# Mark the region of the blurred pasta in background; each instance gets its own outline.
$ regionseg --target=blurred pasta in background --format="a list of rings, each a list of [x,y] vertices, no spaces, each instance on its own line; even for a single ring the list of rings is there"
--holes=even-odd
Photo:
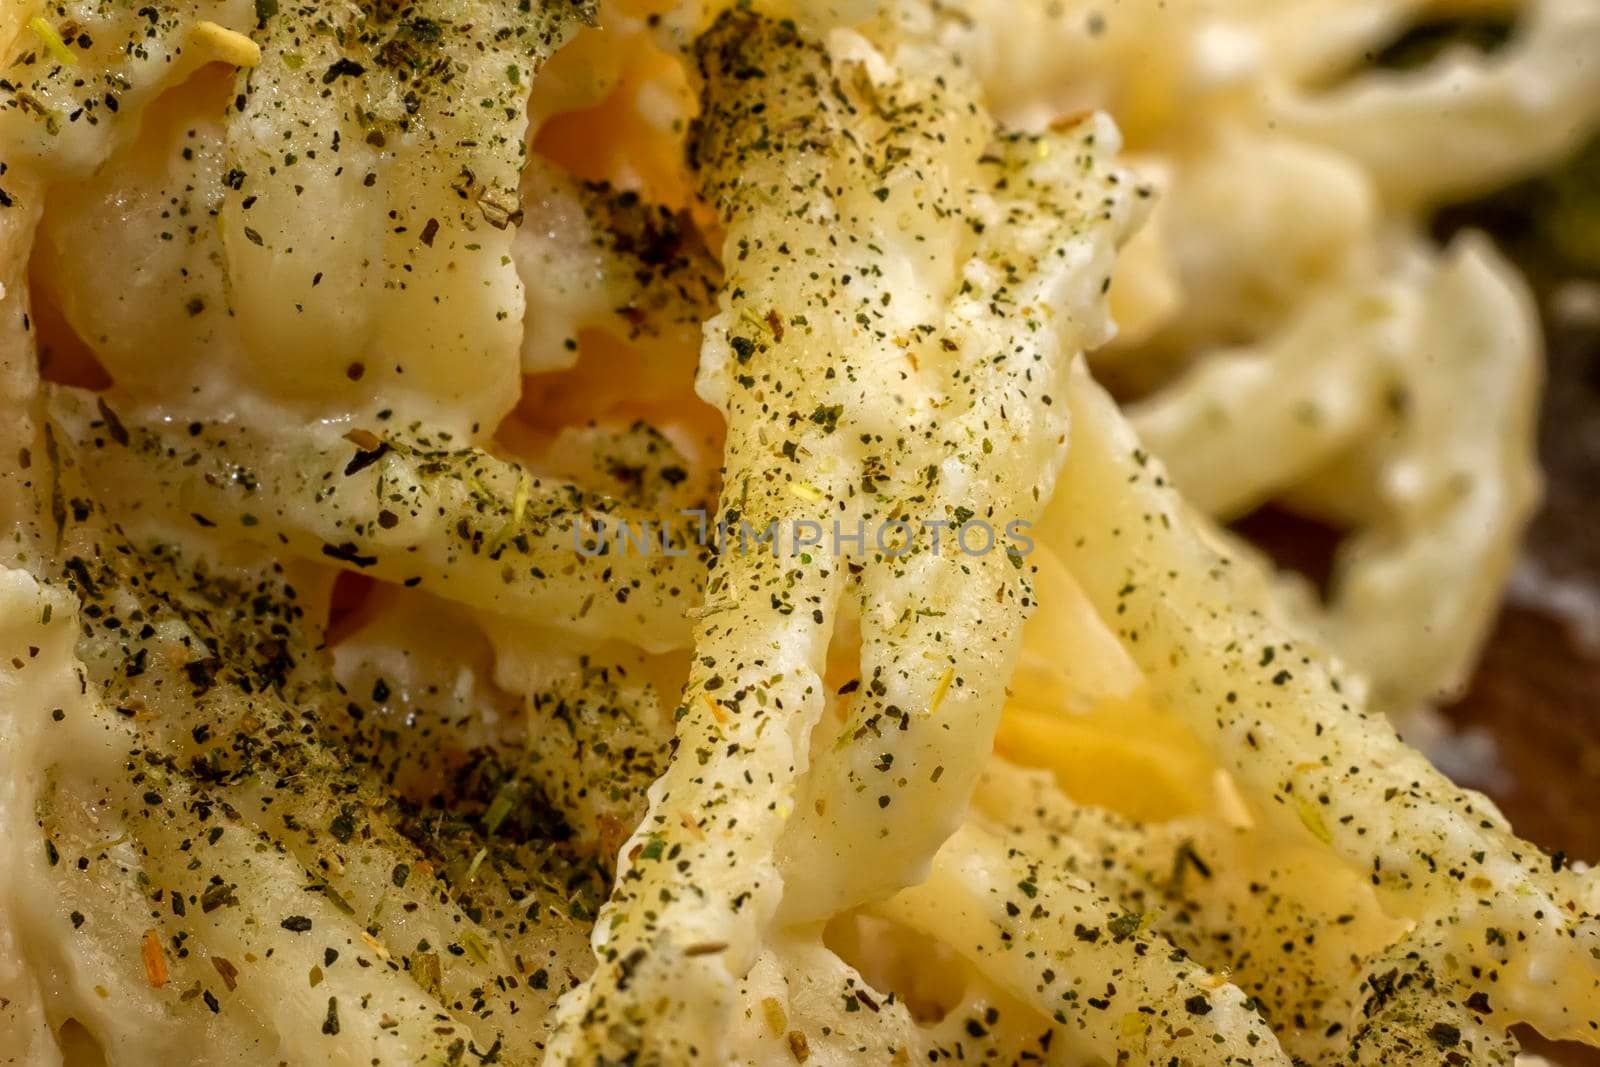
[[[1468,682],[1541,490],[1535,448],[1543,343],[1527,284],[1483,233],[1432,237],[1435,211],[1553,170],[1600,131],[1600,5],[1592,0],[909,0],[674,5],[663,0],[154,0],[14,0],[0,15],[0,467],[0,1062],[23,1065],[891,1063],[1512,1064],[1524,1025],[1551,1040],[1600,1044],[1600,886],[1587,868],[1518,838],[1500,812],[1400,740]],[[1228,525],[1270,504],[1339,535],[1325,591]],[[797,529],[927,524],[1029,529],[1028,552],[801,540]],[[753,548],[708,542],[692,517],[778,532]],[[1586,219],[1581,182],[1559,186],[1567,219]]]

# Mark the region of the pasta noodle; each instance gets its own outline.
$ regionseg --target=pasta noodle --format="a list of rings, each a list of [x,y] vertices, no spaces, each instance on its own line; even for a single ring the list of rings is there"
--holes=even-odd
[[[56,422],[83,448],[96,450],[94,478],[108,497],[127,484],[126,462],[164,474],[171,511],[203,528],[237,527],[246,539],[265,537],[303,558],[323,558],[409,587],[439,588],[489,611],[511,614],[536,609],[548,586],[572,608],[563,624],[588,635],[617,633],[646,647],[679,643],[683,601],[697,585],[690,553],[616,557],[575,547],[589,545],[605,522],[640,523],[616,498],[586,494],[568,482],[547,483],[517,465],[477,450],[437,449],[429,438],[396,445],[370,431],[354,430],[321,444],[311,432],[283,438],[229,425],[153,423],[148,429],[102,405],[92,412],[63,392]],[[653,458],[658,470],[674,457],[665,451]],[[263,457],[263,465],[243,462],[244,457]]]
[[[1417,20],[1484,5],[1384,0],[756,3],[236,0],[18,0],[0,20],[0,514],[0,1064],[288,1064],[1364,1064],[1522,1064],[1514,1028],[1600,1045],[1600,891],[1590,870],[1519,838],[1490,801],[1440,774],[1394,725],[1466,684],[1540,490],[1533,441],[1541,371],[1537,320],[1521,277],[1482,234],[1429,238],[1424,212],[1549,166],[1600,126],[1600,23],[1590,0],[1525,0],[1501,48],[1452,48],[1407,71],[1369,62]],[[1271,502],[1313,516],[1343,535],[1326,598],[1222,524]]]

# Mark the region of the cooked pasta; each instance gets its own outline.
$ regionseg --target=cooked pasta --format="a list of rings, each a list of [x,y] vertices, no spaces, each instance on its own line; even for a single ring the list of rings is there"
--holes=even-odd
[[[1408,70],[1369,61],[1416,20],[1486,6],[1401,0],[709,2],[195,0],[18,0],[0,16],[0,511],[0,1062],[11,1064],[911,1064],[1512,1064],[1517,1027],[1600,1046],[1600,889],[1589,870],[1521,839],[1489,800],[1440,774],[1395,728],[1466,684],[1540,491],[1533,439],[1542,361],[1524,281],[1484,235],[1430,238],[1426,213],[1554,164],[1600,125],[1600,10],[1589,0],[1491,4],[1515,25],[1499,49],[1452,48]],[[1326,598],[1222,524],[1273,501],[1344,531]]]

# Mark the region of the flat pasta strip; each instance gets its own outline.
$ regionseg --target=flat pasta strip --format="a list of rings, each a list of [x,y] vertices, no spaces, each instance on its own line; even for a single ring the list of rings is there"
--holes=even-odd
[[[1048,867],[970,822],[948,839],[936,857],[929,881],[905,890],[882,906],[884,913],[960,949],[976,968],[1060,1025],[1066,1035],[1061,1052],[1116,1062],[1132,1058],[1225,1064],[1289,1064],[1271,1031],[1238,988],[1146,932],[1144,915],[1124,913],[1084,881]]]
[[[1270,621],[1232,602],[1227,562],[1196,538],[1173,503],[1178,499],[1105,395],[1080,371],[1069,393],[1078,432],[1046,524],[1047,540],[1069,565],[1104,619],[1109,619],[1165,704],[1183,716],[1277,824],[1301,827],[1371,879],[1385,905],[1415,918],[1427,937],[1446,937],[1456,962],[1435,964],[1456,974],[1469,965],[1497,973],[1496,998],[1508,1014],[1555,1038],[1586,1036],[1600,1013],[1600,976],[1590,949],[1600,941],[1600,924],[1579,905],[1578,878],[1514,835],[1486,798],[1457,788],[1401,742],[1382,715],[1349,700],[1318,649],[1281,633]],[[1101,505],[1094,519],[1081,507],[1091,497]],[[1474,895],[1465,900],[1458,883],[1470,882]]]
[[[1294,495],[1302,505],[1377,498],[1358,535],[1342,545],[1336,562],[1328,639],[1351,664],[1373,680],[1376,697],[1397,707],[1461,691],[1495,620],[1499,591],[1509,576],[1523,532],[1537,507],[1542,486],[1534,434],[1542,376],[1537,318],[1531,294],[1487,241],[1473,233],[1451,243],[1423,291],[1423,320],[1404,373],[1395,433],[1376,434],[1349,459],[1335,463]],[[1396,617],[1403,609],[1414,621],[1402,629]]]
[[[1427,205],[1468,198],[1554,163],[1576,148],[1600,115],[1600,66],[1592,60],[1600,37],[1600,13],[1586,0],[1530,0],[1522,6],[1522,25],[1502,52],[1482,57],[1468,51],[1449,54],[1416,72],[1371,72],[1338,90],[1313,96],[1285,93],[1268,109],[1283,127],[1296,135],[1331,145],[1358,160],[1388,198]],[[1407,135],[1420,128],[1430,131],[1426,138]]]
[[[445,1051],[428,999],[412,986],[414,1010],[402,1009],[404,994],[384,968],[363,973],[350,964],[319,993],[299,993],[323,948],[279,942],[276,916],[343,924],[333,906],[308,897],[278,858],[190,814],[152,813],[152,796],[182,804],[188,788],[145,761],[128,720],[119,721],[82,691],[84,668],[72,651],[79,615],[70,601],[41,626],[42,607],[61,598],[33,593],[16,617],[32,621],[56,658],[37,662],[63,676],[73,695],[54,708],[11,705],[16,737],[35,732],[35,774],[46,783],[36,798],[45,819],[30,841],[29,858],[14,871],[7,912],[33,917],[31,937],[54,937],[65,952],[72,995],[54,1006],[53,1027],[75,1012],[116,1062],[153,1044],[202,1063],[221,1062],[249,1047],[270,1058],[329,1044],[312,1020],[335,1018],[325,997],[344,995],[344,1048],[351,1051],[351,1038],[362,1033],[404,1063],[427,1050]],[[240,893],[251,894],[250,906],[275,916],[272,925],[241,924],[233,909]],[[204,868],[187,860],[197,842],[213,862]],[[68,882],[58,902],[40,909],[56,895],[47,888],[58,879]],[[378,1019],[387,1009],[397,1024],[380,1033]],[[206,954],[188,965],[189,939]],[[221,1042],[227,1055],[212,1057],[210,1041]],[[229,996],[243,969],[242,998]],[[17,591],[22,575],[9,571],[10,586]],[[65,759],[52,786],[50,770]],[[356,1009],[364,997],[372,1015]],[[98,925],[85,933],[91,914]],[[179,926],[184,936],[167,938]]]
[[[679,723],[676,760],[656,786],[596,942],[603,966],[591,986],[565,1006],[558,1056],[673,1056],[716,1048],[715,1020],[733,1008],[732,981],[747,969],[787,876],[798,879],[782,922],[819,918],[913,879],[958,816],[976,770],[970,757],[992,732],[1030,598],[1019,553],[989,543],[981,553],[906,552],[910,544],[807,551],[840,524],[898,524],[909,543],[919,508],[959,527],[978,513],[999,527],[1036,513],[1047,495],[1067,432],[1049,396],[1062,356],[1104,332],[1099,298],[1138,191],[1123,176],[1099,169],[1115,138],[1102,122],[1050,137],[1000,138],[936,82],[901,79],[862,43],[838,43],[836,59],[787,26],[725,16],[696,47],[705,82],[702,124],[692,145],[704,188],[726,230],[727,286],[702,359],[701,392],[728,413],[722,518],[740,527],[738,550],[725,549],[709,582]],[[863,601],[863,698],[845,727],[850,743],[818,755],[810,782],[800,783],[808,737],[824,705],[820,669],[852,557]],[[876,782],[916,774],[928,795],[921,806],[894,808],[888,794],[861,795],[862,768]],[[958,675],[955,645],[982,620],[1000,623],[970,674]],[[897,861],[869,867],[846,862],[857,840],[894,840]],[[800,805],[782,875],[771,857],[799,793]],[[808,201],[785,218],[769,210],[784,187]],[[925,592],[953,578],[962,594],[947,603]],[[962,198],[991,190],[969,220]],[[1010,308],[1024,316],[1013,335],[1003,321]],[[630,1020],[646,1009],[654,1020],[647,1030]]]
[[[842,1066],[864,1062],[883,1063],[898,1067],[949,1060],[1019,1064],[1067,1062],[1057,1027],[977,972],[960,976],[960,996],[954,1003],[937,1005],[938,1018],[927,1018],[925,1005],[914,1008],[893,993],[880,993],[854,968],[808,933],[798,936],[776,935],[765,948],[741,986],[744,1008],[730,1023],[730,1043],[737,1062],[788,1062]],[[950,967],[959,973],[962,961],[954,960]]]
[[[1163,462],[1188,501],[1206,513],[1225,519],[1241,516],[1335,458],[1380,418],[1386,382],[1413,337],[1417,295],[1409,286],[1381,285],[1336,292],[1309,307],[1303,316],[1257,347],[1206,354],[1182,377],[1128,413],[1140,437]]]
[[[16,147],[9,164],[27,164],[54,178],[86,177],[137,133],[142,110],[161,93],[184,80],[204,64],[219,60],[235,66],[254,66],[261,54],[249,37],[256,10],[248,0],[165,0],[137,5],[77,0],[59,4],[27,3],[16,6],[15,38],[1,41],[9,74],[0,88],[0,142]]]
[[[1518,543],[1538,498],[1540,481],[1532,444],[1539,378],[1536,317],[1530,297],[1486,241],[1461,237],[1441,256],[1414,249],[1378,284],[1331,289],[1299,319],[1255,348],[1207,355],[1186,375],[1130,411],[1130,419],[1190,502],[1221,518],[1232,518],[1273,497],[1357,530],[1339,549],[1328,610],[1314,615],[1331,646],[1373,684],[1377,699],[1400,710],[1459,691],[1488,632]]]
[[[542,628],[493,619],[486,625],[495,653],[494,678],[500,687],[523,702],[528,740],[519,767],[538,784],[551,804],[563,813],[580,843],[597,848],[600,862],[614,869],[619,848],[645,814],[647,791],[669,763],[673,729],[671,707],[662,701],[662,685],[681,684],[681,674],[623,644],[573,642]]]
[[[10,562],[42,548],[37,521],[39,500],[33,468],[35,450],[43,451],[39,402],[39,360],[31,304],[27,249],[32,245],[42,212],[44,183],[13,170],[2,177],[12,206],[0,212],[0,394],[10,415],[0,427],[0,440],[6,456],[15,458],[0,466],[0,516],[9,521],[11,532],[0,544],[0,559]]]
[[[960,269],[959,291],[934,334],[949,363],[917,345],[910,350],[948,377],[921,406],[911,399],[896,440],[901,454],[880,462],[886,472],[867,522],[945,523],[939,546],[919,530],[902,545],[869,549],[858,579],[861,608],[861,681],[834,745],[817,752],[784,843],[786,876],[795,879],[785,918],[820,917],[920,879],[926,861],[957,822],[978,770],[972,754],[988,748],[1021,643],[1021,627],[1035,605],[1027,532],[1043,510],[1071,432],[1055,403],[1070,357],[1105,334],[1104,286],[1116,245],[1135,215],[1142,191],[1110,164],[1116,136],[1105,124],[1093,121],[1054,134],[999,138],[971,176],[981,191],[949,193],[983,232]],[[849,857],[875,854],[873,864],[852,864]],[[898,803],[911,790],[916,803]]]
[[[656,347],[698,349],[701,323],[714,313],[714,295],[720,284],[720,267],[684,219],[660,206],[648,204],[637,193],[576,181],[535,156],[523,171],[521,195],[525,219],[514,240],[512,254],[528,296],[522,350],[522,372],[529,374],[567,368],[577,361],[579,336],[584,329],[602,329],[655,353]]]
[[[366,713],[337,688],[310,642],[295,590],[275,569],[197,563],[168,548],[140,551],[102,530],[93,507],[62,531],[62,583],[83,602],[57,623],[74,631],[77,698],[44,724],[51,743],[39,751],[45,856],[58,856],[73,841],[83,858],[35,871],[46,882],[83,874],[99,891],[140,901],[147,933],[131,1000],[178,996],[197,1019],[227,1015],[242,1042],[269,1058],[452,1063],[471,1049],[528,1063],[542,1043],[549,1011],[573,968],[584,969],[584,938],[603,889],[601,869],[553,841],[557,820],[533,807],[497,816],[470,776],[439,781],[425,803],[388,793],[373,764],[347,760],[326,738],[323,721]],[[109,1049],[133,1038],[138,1017],[112,1023],[93,1011],[82,1018]],[[193,1039],[193,1022],[179,1017],[172,1040]],[[220,964],[197,958],[201,983],[185,960],[201,947]],[[100,735],[99,745],[73,745],[83,735]],[[63,488],[82,490],[66,466]],[[47,930],[67,921],[63,904]]]
[[[696,1054],[718,1056],[722,1021],[735,1009],[738,977],[753,964],[781,886],[771,854],[784,819],[774,794],[792,783],[803,763],[805,736],[823,708],[821,665],[845,577],[840,562],[824,556],[792,557],[785,551],[726,553],[712,573],[696,628],[695,659],[678,718],[675,759],[651,789],[649,810],[626,849],[614,893],[595,929],[600,968],[586,986],[563,1001],[551,1062],[588,1062],[596,1058],[635,1057],[645,1062],[672,1062]],[[853,483],[849,448],[833,420],[808,418],[813,410],[828,412],[843,382],[805,373],[806,363],[756,355],[754,342],[745,337],[724,364],[702,370],[729,416],[722,509],[758,528],[802,513],[818,520],[829,517],[824,500],[846,498]],[[725,19],[704,47],[708,62],[719,61],[713,45],[729,50],[723,80],[742,41],[789,84],[822,65],[821,52],[794,33],[748,17]],[[782,404],[798,413],[790,423],[794,447],[813,457],[808,479],[767,477],[770,455],[780,442],[766,440],[766,405],[754,394],[755,373],[783,375]],[[804,166],[815,168],[818,152],[807,119],[781,134]],[[775,320],[795,347],[811,348],[803,329],[774,308]],[[787,148],[773,144],[761,158],[781,160]]]
[[[523,294],[511,255],[517,222],[529,91],[542,62],[593,12],[582,4],[542,2],[526,7],[489,0],[440,0],[393,9],[381,3],[330,7],[284,3],[262,21],[263,62],[240,80],[226,130],[230,175],[219,220],[238,320],[254,377],[285,400],[311,396],[367,412],[389,407],[465,438],[487,432],[515,401]]]
[[[616,636],[647,649],[676,648],[685,638],[684,613],[698,591],[701,567],[695,547],[679,543],[670,550],[623,552],[605,542],[607,524],[661,528],[654,516],[560,480],[552,482],[482,450],[424,439],[407,444],[408,434],[302,429],[287,433],[230,422],[176,426],[164,420],[124,419],[102,401],[64,390],[55,393],[54,416],[69,438],[81,444],[84,463],[98,491],[116,500],[119,487],[155,475],[161,478],[159,495],[128,505],[243,538],[408,586],[419,587],[493,612],[530,617],[589,637]]]
[[[1240,988],[1270,1025],[1285,1051],[1310,1063],[1341,1061],[1354,1026],[1355,986],[1364,973],[1360,960],[1385,950],[1403,935],[1409,923],[1382,913],[1372,888],[1355,872],[1339,868],[1318,842],[1235,821],[1218,812],[1135,824],[1101,808],[1068,800],[1051,776],[993,760],[986,770],[974,800],[979,823],[1004,829],[1005,840],[1047,870],[1086,880],[1137,920]]]
[[[385,4],[174,4],[141,7],[140,14],[65,21],[89,43],[83,64],[108,67],[85,82],[82,69],[56,63],[44,80],[66,93],[111,83],[103,122],[98,91],[71,113],[98,132],[63,131],[44,155],[51,166],[66,167],[77,145],[85,158],[60,176],[74,179],[46,227],[51,253],[45,268],[71,323],[120,384],[142,401],[198,416],[226,405],[231,389],[313,418],[390,410],[463,442],[483,440],[517,401],[524,293],[511,253],[518,224],[528,93],[542,63],[593,11],[561,0],[530,5],[442,0],[395,9]],[[15,97],[0,115],[20,124],[54,108],[49,92],[6,84]],[[106,244],[116,245],[141,268],[90,283]],[[198,67],[217,53],[219,41],[250,53],[249,63],[228,76]],[[104,53],[125,35],[127,60],[113,63]],[[154,357],[174,337],[175,368]],[[159,120],[147,131],[136,120],[145,112]]]

